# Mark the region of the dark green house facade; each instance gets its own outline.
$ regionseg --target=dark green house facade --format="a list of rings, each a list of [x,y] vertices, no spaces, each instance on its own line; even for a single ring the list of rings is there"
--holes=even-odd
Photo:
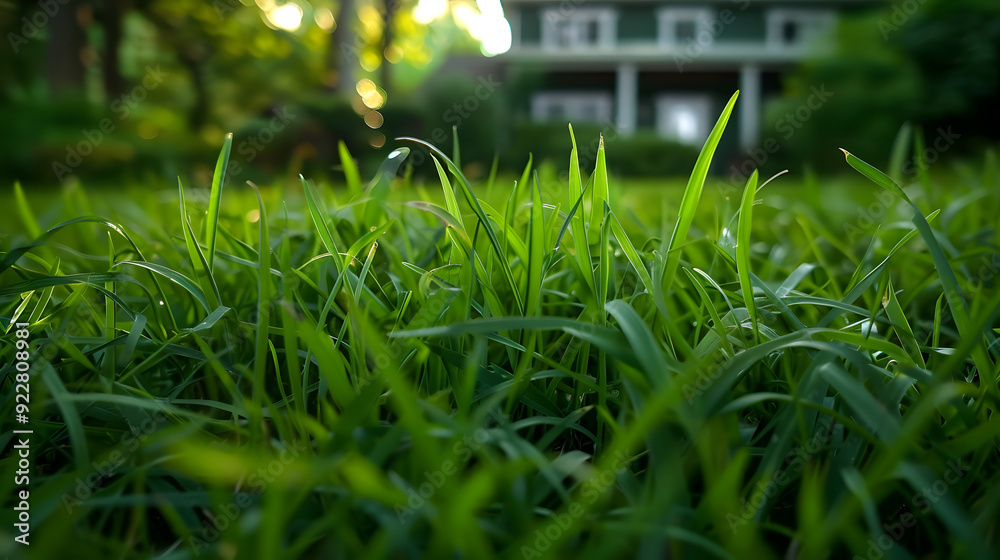
[[[509,69],[529,66],[542,75],[538,86],[520,106],[520,112],[537,121],[557,121],[612,123],[621,134],[650,129],[665,138],[692,144],[703,142],[725,102],[736,88],[742,92],[735,118],[742,148],[751,147],[761,137],[761,106],[767,96],[779,93],[781,75],[808,55],[828,48],[838,12],[871,3],[860,0],[814,1],[742,0],[691,2],[631,0],[505,0],[504,9],[512,28],[512,48],[498,60]]]

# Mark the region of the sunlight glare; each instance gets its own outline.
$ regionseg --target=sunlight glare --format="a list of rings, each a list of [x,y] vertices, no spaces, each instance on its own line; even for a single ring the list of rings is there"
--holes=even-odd
[[[510,25],[503,15],[503,10],[499,0],[477,0],[478,12],[467,4],[458,4],[453,10],[453,15],[458,25],[466,29],[472,37],[480,41],[482,45],[482,52],[488,56],[498,55],[508,51],[511,47],[512,37]]]
[[[294,3],[288,3],[275,8],[267,12],[267,17],[275,26],[288,31],[295,31],[300,27],[303,15],[303,11],[301,7]]]
[[[423,24],[427,24],[445,14],[447,10],[447,0],[420,0],[414,9],[413,16],[417,23]]]

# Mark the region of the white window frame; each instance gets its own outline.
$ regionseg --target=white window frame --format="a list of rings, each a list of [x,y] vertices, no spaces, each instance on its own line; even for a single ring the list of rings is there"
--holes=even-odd
[[[531,109],[532,119],[537,122],[548,122],[554,120],[549,116],[550,108],[554,106],[564,106],[565,120],[570,121],[603,123],[612,121],[613,112],[613,96],[611,92],[599,91],[573,91],[569,92],[553,91],[544,91],[533,94],[531,100]],[[580,113],[586,112],[582,106],[588,105],[597,106],[596,115],[580,117]]]
[[[712,103],[711,97],[705,94],[687,93],[665,93],[655,96],[655,121],[657,133],[663,138],[695,146],[701,145],[707,139],[711,127]],[[696,137],[686,139],[671,135],[665,130],[666,106],[674,103],[682,103],[692,105],[698,114],[698,128]]]
[[[558,8],[545,8],[540,13],[542,32],[541,42],[543,48],[549,50],[595,48],[604,49],[612,49],[616,41],[617,12],[611,8],[576,8],[568,13]],[[579,33],[579,25],[591,21],[596,21],[598,35],[596,44],[584,42]],[[564,22],[573,27],[570,31],[569,44],[561,44],[556,25]]]
[[[833,12],[828,10],[804,9],[772,9],[767,12],[767,45],[771,48],[798,48],[806,46],[816,39],[816,35],[820,35],[832,28],[835,21],[835,16]],[[793,43],[786,43],[783,39],[783,28],[785,23],[793,22],[801,26],[819,28],[819,33],[806,33]]]
[[[689,8],[669,7],[658,10],[658,45],[665,47],[683,46],[677,38],[676,33],[677,24],[683,21],[693,21],[696,27],[695,36],[696,41],[704,30],[709,38],[708,43],[702,46],[707,47],[713,43],[715,38],[711,32],[711,25],[716,15],[712,9],[706,8]]]

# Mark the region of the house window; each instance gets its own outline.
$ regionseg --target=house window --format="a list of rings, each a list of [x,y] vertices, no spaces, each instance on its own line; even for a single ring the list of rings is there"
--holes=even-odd
[[[586,48],[608,48],[614,44],[616,19],[613,9],[603,9],[599,8],[591,9],[580,8],[572,11],[550,8],[542,11],[542,47],[553,49]]]
[[[785,21],[782,25],[782,42],[787,44],[794,43],[798,40],[799,23],[792,21]]]
[[[532,117],[534,121],[551,121],[555,120],[573,122],[607,122],[611,120],[612,112],[612,94],[604,92],[541,92],[533,95],[531,103]]]
[[[699,95],[687,95],[666,94],[656,97],[656,119],[657,131],[661,137],[692,145],[697,145],[703,142],[707,138],[710,124],[710,100],[707,96]]]
[[[834,20],[832,12],[816,10],[792,10],[776,9],[769,12],[767,18],[767,40],[770,47],[797,47],[804,46],[817,40],[832,27]]]
[[[696,42],[704,47],[710,45],[714,39],[711,29],[713,14],[712,10],[701,8],[665,8],[659,12],[659,43],[664,46],[680,46]]]

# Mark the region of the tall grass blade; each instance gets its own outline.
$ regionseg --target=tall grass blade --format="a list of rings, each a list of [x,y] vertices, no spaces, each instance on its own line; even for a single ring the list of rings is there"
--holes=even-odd
[[[725,107],[709,136],[699,155],[691,174],[682,198],[678,219],[670,236],[664,243],[660,251],[667,255],[662,280],[663,291],[668,293],[673,285],[674,278],[681,259],[680,248],[686,242],[688,232],[694,219],[711,162],[739,94],[738,90],[731,98]]]
[[[758,179],[757,169],[753,171],[745,187],[741,203],[737,234],[736,259],[738,274],[745,305],[752,321],[753,335],[755,343],[759,341],[758,321],[752,283],[750,277],[750,239],[752,223],[752,214]]]
[[[216,241],[218,233],[222,191],[227,171],[233,138],[233,133],[228,133],[224,141],[223,147],[220,153],[213,176],[210,195],[208,213],[206,221],[206,245],[208,249],[207,258],[210,270],[214,270],[214,263],[216,248]]]

